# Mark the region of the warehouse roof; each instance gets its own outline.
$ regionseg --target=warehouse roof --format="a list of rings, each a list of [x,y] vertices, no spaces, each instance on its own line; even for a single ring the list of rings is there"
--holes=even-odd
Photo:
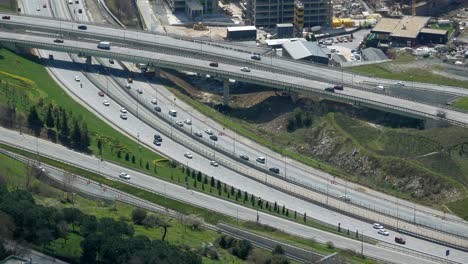
[[[291,42],[299,40],[307,41],[306,40],[305,38],[286,38],[284,39],[269,39],[265,40],[265,44],[266,42],[268,46],[272,46],[281,45],[288,42]]]
[[[240,26],[238,27],[227,27],[227,31],[229,32],[238,31],[255,30],[256,30],[256,27],[254,26]]]
[[[317,42],[310,42],[299,40],[300,41],[288,42],[283,44],[282,46],[292,58],[296,60],[306,58],[311,56],[329,58],[327,54],[324,51],[318,44]]]
[[[447,34],[447,30],[436,29],[428,28],[423,28],[421,31],[421,33],[435,34],[440,35],[445,35]]]
[[[372,30],[372,32],[378,32],[389,33],[392,37],[411,38],[416,38],[421,30],[426,26],[430,19],[430,17],[414,16],[404,16],[403,18],[399,19],[382,18]]]
[[[369,48],[363,49],[361,52],[363,59],[365,59],[367,61],[374,61],[387,60],[388,58],[382,50],[375,48],[371,47]]]
[[[282,23],[280,24],[276,24],[277,28],[285,27],[290,28],[288,27],[293,27],[293,24],[291,23]]]

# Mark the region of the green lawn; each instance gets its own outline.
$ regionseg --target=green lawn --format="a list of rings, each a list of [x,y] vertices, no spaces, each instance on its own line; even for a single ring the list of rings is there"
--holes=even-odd
[[[17,1],[15,0],[0,0],[0,11],[16,11],[17,9]]]
[[[451,105],[453,106],[460,109],[468,110],[468,97],[462,97],[458,99]]]
[[[448,32],[448,36],[450,36],[455,29],[453,25],[445,26],[443,26],[439,27],[437,23],[433,23],[435,24],[429,24],[428,27],[434,29],[447,30]]]

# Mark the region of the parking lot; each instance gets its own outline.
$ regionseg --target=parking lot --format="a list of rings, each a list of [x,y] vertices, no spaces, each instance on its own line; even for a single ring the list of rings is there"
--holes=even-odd
[[[336,38],[341,37],[343,38],[343,42],[337,42],[339,43],[333,42],[333,44],[331,45],[326,45],[327,49],[339,51],[339,53],[343,55],[348,61],[351,61],[351,50],[353,49],[357,49],[359,45],[360,42],[364,40],[365,36],[369,33],[370,33],[370,30],[366,29],[362,29],[364,30],[360,30],[353,33],[353,37],[352,42],[349,41],[345,42],[344,39],[345,36],[349,36],[352,34],[346,34],[338,36],[336,36],[332,38],[323,39],[324,41],[330,39],[332,40]]]

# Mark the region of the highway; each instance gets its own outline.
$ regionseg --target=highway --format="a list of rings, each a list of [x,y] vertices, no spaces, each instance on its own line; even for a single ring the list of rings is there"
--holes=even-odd
[[[85,96],[81,98],[85,101],[90,105],[94,105],[94,107],[100,109],[98,106],[102,106],[102,99],[96,96],[98,90],[94,89],[82,89],[85,91],[90,93]],[[163,146],[160,150],[164,153],[170,153],[171,156],[177,156],[177,160],[182,160],[183,164],[185,160],[182,157],[183,153],[188,150],[183,147],[179,150],[177,154],[174,154],[174,149],[172,143],[167,143],[165,138]],[[215,175],[219,173],[222,168],[222,166],[218,168],[214,168],[209,165],[209,159],[205,159],[205,163],[201,164],[199,168],[204,172],[206,171],[208,175]],[[73,71],[69,71],[62,80],[67,86],[72,87],[78,88],[79,87],[73,79],[74,75],[77,73]],[[111,101],[111,106],[115,106],[113,109],[109,108],[108,115],[112,115],[111,119],[115,119],[115,123],[122,122],[118,116],[118,112],[119,106]],[[234,180],[240,176],[236,174],[232,175],[226,172],[222,171],[222,176],[226,175],[228,179],[225,179],[230,181],[232,185],[239,186],[239,188],[243,188],[239,185],[239,181]],[[130,115],[128,122],[132,122],[132,128],[135,127],[137,131],[133,130],[128,133],[134,136],[138,133],[138,129],[139,125],[133,126],[133,124],[138,124],[134,117]],[[242,180],[247,186],[253,189],[251,193],[256,193],[256,188],[259,184],[255,185],[254,183],[258,183],[253,181],[250,185],[251,182]],[[151,138],[154,131],[150,128],[151,129],[145,137],[144,141],[148,142],[147,144],[151,145]],[[145,88],[144,93],[146,102],[149,106],[150,103],[148,102],[150,97],[146,97],[147,93],[151,93],[151,89]],[[203,124],[197,124],[197,121],[193,121],[193,125],[198,129],[202,129],[207,125]],[[164,97],[157,97],[162,101],[158,102],[164,107],[162,108],[168,110],[168,106],[163,106],[163,104],[171,105],[167,102],[165,103],[163,99]],[[85,76],[81,75],[83,84],[88,87],[92,85],[86,80]],[[65,60],[65,58],[61,58],[59,54],[56,58],[57,63],[61,63],[62,59]],[[188,161],[195,164],[189,164],[191,167],[195,166],[199,166],[198,161],[197,163]],[[227,142],[222,143],[224,144],[218,143],[215,144],[219,145],[223,145],[232,146]],[[240,149],[242,152],[242,148],[241,144],[238,145],[234,143],[236,145],[236,149]],[[271,190],[267,190],[264,197],[268,196]],[[55,71],[61,71],[60,67],[51,70]],[[226,137],[220,136],[220,143]],[[119,123],[121,124],[118,126],[125,127],[125,123]],[[337,195],[343,192],[343,188],[342,190],[337,191]],[[195,155],[194,159],[198,159],[199,157]],[[98,112],[102,112],[106,110],[98,110]],[[143,138],[142,132],[139,136]],[[251,157],[255,157],[255,152],[253,152],[253,156]],[[122,97],[126,97],[122,95],[118,97],[124,98]],[[61,54],[65,57],[68,55]],[[162,88],[160,91],[165,92]],[[167,145],[167,149],[163,148]],[[179,113],[183,114],[181,110]],[[266,161],[268,162],[271,160],[269,159]],[[289,166],[288,168],[288,175],[289,173]],[[274,161],[271,162],[275,165]],[[185,118],[182,115],[181,118]],[[281,162],[280,160],[280,164],[284,164]],[[281,165],[277,166],[281,168]],[[284,203],[288,205],[290,203]],[[134,92],[134,89],[131,90]],[[290,169],[293,170],[294,168]],[[230,170],[225,170],[228,171]],[[276,198],[276,193],[275,196]],[[354,200],[354,195],[353,198]]]
[[[60,145],[5,129],[0,128],[0,142],[19,147],[48,157],[101,174],[107,178],[120,181],[117,175],[123,171],[129,173],[132,177],[128,183],[180,201],[228,215],[243,220],[256,221],[256,211],[215,197],[187,189],[181,186],[166,182],[150,176],[107,162],[102,162],[97,158],[72,151]],[[407,244],[418,244],[436,256],[432,261],[422,254],[395,245],[383,243],[375,245],[364,244],[364,254],[393,263],[445,263],[445,258],[441,258],[445,252],[445,247],[441,247],[425,241],[407,237]],[[274,227],[297,236],[308,238],[313,238],[319,242],[332,241],[337,247],[350,249],[360,252],[361,248],[361,242],[288,221],[282,218],[260,212],[260,222]],[[451,250],[450,260],[462,263],[468,257],[468,253]],[[363,233],[366,234],[373,232],[372,227]],[[103,192],[97,189],[92,192]],[[79,183],[85,186],[86,183]]]

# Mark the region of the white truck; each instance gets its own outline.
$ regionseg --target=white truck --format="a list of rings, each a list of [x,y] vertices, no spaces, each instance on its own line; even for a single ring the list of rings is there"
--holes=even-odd
[[[100,49],[105,49],[109,50],[111,46],[111,43],[110,42],[102,41],[98,44],[97,48],[98,47]]]

